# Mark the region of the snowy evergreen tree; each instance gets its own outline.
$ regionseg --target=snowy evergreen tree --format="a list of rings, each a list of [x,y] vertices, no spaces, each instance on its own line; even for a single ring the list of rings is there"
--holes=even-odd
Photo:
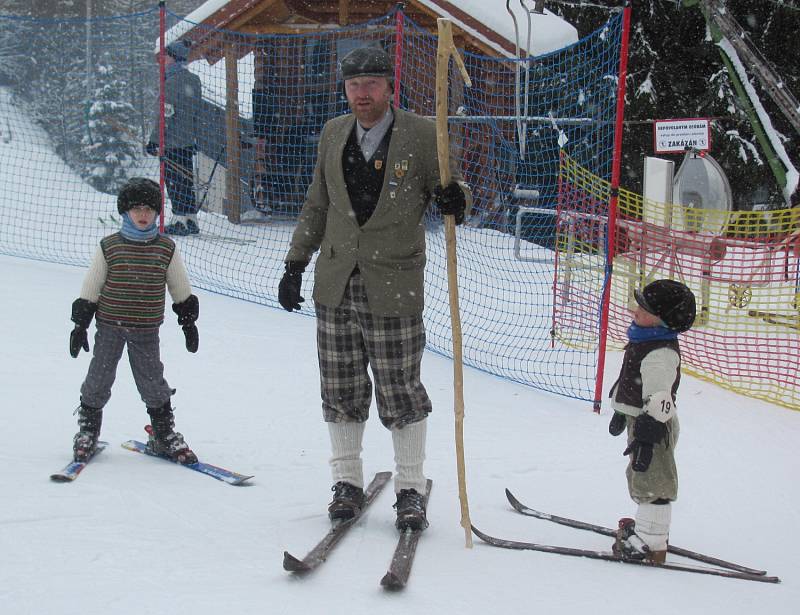
[[[31,68],[27,56],[19,44],[20,36],[24,36],[27,21],[19,18],[25,15],[28,8],[27,3],[20,0],[7,0],[0,5],[0,86],[12,86],[20,80],[21,76],[27,74]]]
[[[135,113],[133,106],[125,100],[127,89],[127,83],[117,77],[109,53],[104,53],[95,70],[95,88],[94,95],[88,114],[88,131],[81,141],[82,149],[82,164],[85,170],[84,175],[92,186],[101,191],[115,194],[127,178],[126,168],[136,158],[139,148],[135,133],[130,128],[131,118]]]
[[[749,209],[759,193],[766,192],[772,206],[785,206],[780,185],[766,162],[766,154],[757,141],[753,128],[723,63],[719,48],[710,38],[705,18],[695,0],[643,0],[632,3],[632,7],[623,151],[622,185],[640,192],[642,185],[642,163],[644,156],[653,155],[652,120],[685,117],[712,117],[712,154],[724,168],[731,184],[736,208]],[[800,50],[785,43],[800,27],[800,11],[796,5],[778,0],[753,3],[749,0],[728,0],[726,6],[784,78],[789,88],[797,96],[800,77]],[[576,26],[581,36],[593,31],[608,19],[608,10],[597,6],[620,7],[618,0],[602,0],[589,5],[555,3],[547,6]],[[793,161],[800,161],[800,140],[751,75],[761,99],[776,128],[783,133],[784,146]]]

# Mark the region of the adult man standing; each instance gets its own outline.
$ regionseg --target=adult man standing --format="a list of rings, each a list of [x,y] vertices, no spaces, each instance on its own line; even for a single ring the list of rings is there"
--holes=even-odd
[[[196,150],[197,118],[201,110],[202,88],[200,78],[187,69],[190,46],[187,41],[179,40],[166,46],[165,67],[165,123],[164,146],[165,180],[167,191],[172,204],[173,219],[165,228],[166,234],[185,235],[200,233],[197,218],[198,207],[194,187],[193,156]],[[153,130],[146,148],[147,153],[156,156],[159,151],[159,112],[155,118]]]
[[[440,212],[463,222],[470,191],[457,182],[440,187],[434,123],[391,106],[393,65],[382,48],[361,47],[351,52],[340,62],[346,96],[353,113],[329,120],[322,130],[314,176],[285,260],[286,270],[279,286],[279,302],[288,312],[300,308],[301,275],[316,250],[321,250],[316,262],[314,291],[323,414],[329,427],[334,496],[328,510],[332,520],[353,518],[363,505],[362,438],[372,397],[372,384],[366,368],[370,365],[375,382],[377,407],[383,425],[391,430],[396,464],[395,481],[397,524],[399,530],[427,528],[424,494],[426,482],[423,472],[427,417],[433,407],[419,376],[425,341],[423,310],[425,251],[424,215],[432,196]],[[462,178],[451,161],[453,178]]]

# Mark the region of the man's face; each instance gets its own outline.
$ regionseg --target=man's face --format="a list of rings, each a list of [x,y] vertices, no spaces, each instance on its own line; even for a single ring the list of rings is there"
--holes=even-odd
[[[388,79],[384,77],[365,76],[352,78],[345,81],[345,93],[351,109],[363,128],[371,128],[386,114],[392,94]]]

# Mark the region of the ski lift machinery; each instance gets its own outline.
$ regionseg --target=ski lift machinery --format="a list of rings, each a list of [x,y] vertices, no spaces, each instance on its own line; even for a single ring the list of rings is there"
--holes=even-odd
[[[726,243],[722,235],[727,224],[733,203],[731,188],[723,169],[713,157],[695,149],[688,149],[678,170],[673,176],[673,162],[649,157],[645,159],[643,213],[641,222],[629,221],[620,223],[632,237],[637,237],[635,242],[638,246],[639,273],[635,276],[640,287],[657,278],[665,276],[681,278],[685,263],[695,263],[700,274],[700,288],[698,325],[707,323],[709,314],[711,274],[712,266],[726,255]],[[644,268],[650,258],[649,272]],[[652,252],[660,253],[660,257],[654,258]],[[691,286],[690,280],[682,280]]]
[[[526,44],[524,50],[520,44],[520,30],[516,15],[511,6],[512,0],[506,0],[506,8],[513,22],[515,37],[515,124],[521,161],[525,159],[528,122],[532,120],[549,122],[558,133],[558,143],[561,148],[566,144],[567,138],[563,131],[559,128],[555,117],[550,113],[548,118],[530,118],[529,113],[530,71],[533,29],[532,14],[544,15],[544,0],[535,0],[532,9],[525,0],[518,0],[526,17],[527,25]],[[536,189],[521,187],[517,182],[512,195],[513,202],[528,204],[518,206],[515,218],[514,254],[518,260],[531,262],[550,263],[553,258],[525,257],[521,253],[522,216],[529,214],[551,217],[556,214],[555,209],[535,206],[540,194]],[[523,91],[521,74],[524,63],[525,68],[524,87]]]

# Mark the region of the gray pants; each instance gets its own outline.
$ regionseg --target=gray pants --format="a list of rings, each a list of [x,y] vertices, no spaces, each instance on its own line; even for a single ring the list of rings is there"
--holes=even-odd
[[[677,415],[666,423],[668,431],[667,441],[654,445],[652,462],[646,472],[635,472],[629,462],[626,472],[630,497],[638,504],[650,503],[660,499],[676,501],[678,493],[678,477],[674,453],[678,440],[680,427]],[[633,427],[634,421],[629,416],[628,425],[628,444],[633,440]]]
[[[81,388],[81,400],[83,404],[95,408],[103,408],[110,398],[112,387],[116,377],[116,370],[126,343],[128,348],[128,356],[137,388],[143,401],[147,407],[162,407],[175,391],[170,388],[163,375],[164,367],[160,360],[159,329],[148,329],[144,330],[120,328],[97,323],[93,355],[86,378]]]

